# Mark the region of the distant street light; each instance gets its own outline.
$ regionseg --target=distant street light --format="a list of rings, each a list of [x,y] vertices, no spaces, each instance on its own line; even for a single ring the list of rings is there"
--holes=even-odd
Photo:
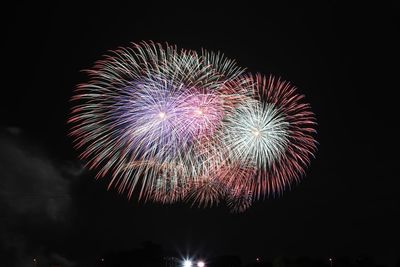
[[[329,258],[330,263],[330,267],[334,266],[333,265],[333,259],[331,258]]]
[[[198,261],[197,264],[198,267],[204,267],[205,265],[206,264],[202,261]]]
[[[183,265],[183,267],[191,267],[192,265],[192,264],[191,260],[184,260]]]

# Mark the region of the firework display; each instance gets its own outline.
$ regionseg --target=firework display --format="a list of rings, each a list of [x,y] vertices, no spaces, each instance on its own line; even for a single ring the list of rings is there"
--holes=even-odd
[[[189,201],[198,206],[211,206],[224,202],[234,212],[244,212],[256,199],[273,194],[279,194],[302,176],[316,148],[314,136],[315,117],[309,106],[291,83],[271,77],[249,74],[234,61],[221,54],[206,51],[178,50],[174,45],[144,42],[112,51],[87,71],[89,82],[78,85],[72,98],[73,106],[69,121],[75,146],[87,167],[96,170],[97,178],[110,177],[109,188],[115,187],[119,192],[140,200],[164,203],[173,203],[179,201]]]

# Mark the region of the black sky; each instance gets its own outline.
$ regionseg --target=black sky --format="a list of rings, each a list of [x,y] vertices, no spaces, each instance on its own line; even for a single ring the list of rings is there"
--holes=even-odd
[[[137,247],[142,241],[151,240],[174,250],[196,252],[206,255],[239,254],[246,262],[260,255],[264,257],[306,255],[320,257],[367,254],[384,263],[394,262],[399,253],[400,197],[398,170],[398,113],[395,93],[398,89],[398,65],[395,60],[397,30],[394,23],[400,9],[392,2],[378,6],[351,5],[330,1],[324,4],[290,4],[286,2],[260,4],[243,2],[220,5],[200,2],[180,4],[139,3],[73,4],[67,2],[54,4],[18,3],[4,10],[7,14],[2,19],[3,48],[1,57],[4,76],[1,88],[0,169],[0,256],[23,264],[25,259],[38,255],[63,258],[67,264],[85,256],[95,257],[105,250]],[[108,50],[142,40],[173,43],[182,48],[220,50],[250,71],[277,75],[294,83],[310,102],[318,120],[318,152],[302,182],[280,198],[257,203],[249,211],[239,215],[230,214],[225,208],[198,210],[185,205],[171,206],[137,205],[112,191],[106,192],[106,181],[94,181],[94,174],[82,170],[69,138],[67,120],[70,107],[69,99],[75,85],[86,80],[81,70],[89,67]]]

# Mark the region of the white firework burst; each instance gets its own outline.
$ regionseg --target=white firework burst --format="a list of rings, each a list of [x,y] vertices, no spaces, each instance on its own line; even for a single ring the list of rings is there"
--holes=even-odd
[[[288,123],[285,119],[284,115],[272,104],[262,103],[256,100],[250,100],[245,103],[241,104],[234,112],[226,116],[222,136],[222,144],[228,151],[229,160],[241,164],[244,166],[255,167],[259,169],[265,169],[269,166],[283,154],[288,141]]]

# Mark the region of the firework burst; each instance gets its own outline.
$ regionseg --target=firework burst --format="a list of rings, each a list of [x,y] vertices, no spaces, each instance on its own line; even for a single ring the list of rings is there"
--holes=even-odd
[[[297,93],[297,89],[289,83],[273,77],[267,77],[260,75],[246,75],[244,79],[249,79],[253,85],[253,97],[236,108],[235,112],[227,115],[224,120],[224,127],[219,134],[220,144],[218,150],[223,151],[224,165],[229,166],[238,166],[257,170],[246,176],[244,180],[240,178],[239,184],[244,185],[246,196],[250,191],[253,199],[270,194],[279,194],[294,182],[298,181],[313,156],[316,149],[316,142],[313,136],[315,132],[315,118],[308,104],[304,102],[304,96]],[[224,172],[224,179],[236,181],[236,172]]]
[[[203,50],[199,53],[191,50],[178,50],[175,46],[150,42],[144,42],[112,51],[87,71],[89,82],[78,85],[72,98],[74,104],[69,121],[76,149],[80,151],[80,158],[85,161],[88,168],[97,170],[97,178],[110,176],[109,188],[116,187],[119,192],[145,200],[163,203],[174,203],[178,201],[190,201],[197,206],[210,206],[224,201],[233,212],[240,212],[250,207],[254,200],[270,194],[280,193],[303,175],[316,148],[314,136],[315,118],[303,96],[297,93],[297,89],[289,83],[275,78],[258,75],[244,74],[244,69],[220,53]]]
[[[233,62],[220,54],[204,51],[200,55],[193,51],[179,50],[174,46],[149,43],[141,43],[113,51],[87,72],[90,78],[89,82],[78,86],[73,101],[77,102],[72,111],[72,116],[69,122],[73,125],[71,134],[75,139],[76,148],[83,151],[80,155],[90,169],[98,169],[98,178],[111,173],[112,178],[109,186],[116,186],[121,193],[127,191],[130,198],[137,186],[141,188],[139,196],[152,192],[159,178],[168,174],[185,183],[204,175],[204,163],[208,156],[200,154],[195,150],[199,139],[206,140],[220,125],[225,112],[232,109],[232,103],[242,96],[243,86],[236,86],[235,80],[244,71]],[[177,170],[170,170],[164,166],[177,166]],[[155,164],[144,164],[149,162],[155,162]]]

